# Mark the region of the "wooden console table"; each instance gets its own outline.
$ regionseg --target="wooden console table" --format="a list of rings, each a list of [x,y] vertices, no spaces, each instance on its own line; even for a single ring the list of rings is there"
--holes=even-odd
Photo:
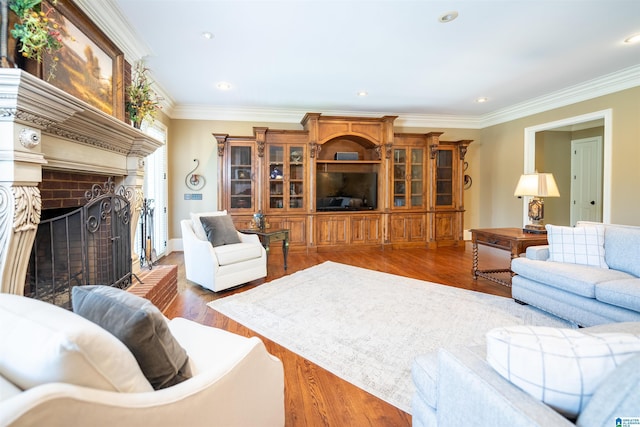
[[[480,244],[508,251],[510,251],[511,259],[518,257],[521,253],[525,252],[528,246],[547,245],[547,239],[546,234],[539,234],[525,233],[519,228],[494,228],[492,229],[473,229],[469,231],[472,233],[473,261],[472,272],[473,278],[482,277],[487,279],[507,286],[511,286],[510,279],[513,274],[510,268],[481,270],[478,267],[478,245]],[[497,273],[510,273],[508,282],[495,275]]]
[[[284,270],[287,270],[287,260],[289,244],[289,230],[287,229],[265,230],[263,231],[255,229],[248,229],[244,230],[239,230],[240,232],[248,234],[254,234],[258,236],[261,242],[267,253],[267,258],[269,255],[269,248],[271,242],[282,241],[282,245],[284,265]]]

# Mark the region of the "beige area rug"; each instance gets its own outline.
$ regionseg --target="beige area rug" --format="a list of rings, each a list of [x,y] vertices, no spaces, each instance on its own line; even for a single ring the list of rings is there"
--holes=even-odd
[[[495,327],[525,324],[564,327],[570,327],[568,323],[528,306],[519,305],[509,298],[499,297],[331,262],[321,264],[272,281],[245,292],[210,302],[210,307],[337,375],[347,381],[409,413],[413,386],[410,375],[412,361],[417,355],[456,345],[484,344],[486,332]]]

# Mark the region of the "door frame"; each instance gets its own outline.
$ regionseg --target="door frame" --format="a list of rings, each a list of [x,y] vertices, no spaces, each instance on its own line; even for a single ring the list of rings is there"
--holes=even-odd
[[[565,126],[573,125],[596,120],[604,120],[603,151],[603,183],[602,217],[604,223],[610,223],[611,215],[611,184],[612,162],[612,108],[594,112],[528,127],[524,129],[524,160],[523,173],[534,173],[536,169],[535,163],[536,133],[543,131],[551,130]],[[523,198],[523,225],[528,224],[528,202],[527,198]]]

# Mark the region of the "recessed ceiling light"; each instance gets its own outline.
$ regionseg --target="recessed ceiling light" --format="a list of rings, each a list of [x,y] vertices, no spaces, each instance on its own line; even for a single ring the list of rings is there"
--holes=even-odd
[[[214,37],[213,33],[207,31],[202,33],[202,37],[206,39],[212,39]]]
[[[456,11],[452,11],[444,13],[437,19],[442,23],[446,23],[450,22],[454,20],[458,17],[458,12]]]
[[[476,99],[476,102],[479,103],[484,103],[488,101],[488,98],[486,97],[480,97]]]
[[[221,82],[217,84],[216,87],[221,90],[230,90],[232,86],[229,83],[225,82]]]
[[[368,95],[368,92],[363,90],[357,92],[357,96],[362,97],[364,97]]]
[[[640,33],[638,33],[628,37],[624,40],[624,43],[629,44],[640,42]]]

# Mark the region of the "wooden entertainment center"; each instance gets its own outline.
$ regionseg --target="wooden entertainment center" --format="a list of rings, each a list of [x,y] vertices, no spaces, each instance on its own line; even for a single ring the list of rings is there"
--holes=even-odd
[[[394,133],[394,116],[384,116],[379,118],[324,116],[318,113],[307,113],[302,120],[303,130],[281,130],[254,126],[252,136],[240,137],[214,133],[218,146],[218,207],[228,211],[239,229],[250,227],[254,214],[261,210],[271,228],[288,229],[290,250],[334,250],[353,245],[361,247],[396,247],[456,245],[462,243],[463,225],[463,168],[465,153],[472,140],[440,141],[441,132],[419,133]]]

